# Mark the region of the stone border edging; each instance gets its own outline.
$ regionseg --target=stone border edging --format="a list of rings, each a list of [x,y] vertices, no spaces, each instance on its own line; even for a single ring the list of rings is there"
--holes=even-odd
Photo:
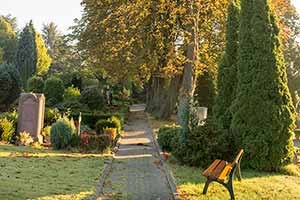
[[[177,192],[177,186],[173,177],[171,174],[169,169],[162,155],[162,151],[153,132],[153,129],[151,123],[147,123],[150,125],[149,130],[153,140],[153,143],[158,154],[160,158],[162,165],[162,167],[167,179],[167,181],[171,190],[174,200],[181,200]],[[148,122],[150,122],[148,118],[148,115],[147,118]]]
[[[109,163],[105,165],[104,169],[99,182],[97,186],[97,188],[94,197],[93,196],[92,200],[97,200],[97,199],[102,191],[105,183],[106,179],[111,171],[112,170],[112,166],[114,159],[115,153],[118,151],[122,137],[120,136],[117,141],[116,145],[112,151],[113,154],[112,155],[109,160]]]

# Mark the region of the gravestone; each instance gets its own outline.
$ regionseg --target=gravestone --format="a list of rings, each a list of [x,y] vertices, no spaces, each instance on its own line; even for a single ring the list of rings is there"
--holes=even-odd
[[[37,141],[37,140],[42,143],[42,135],[41,135],[44,124],[44,118],[45,102],[45,98],[43,94],[23,93],[22,93],[20,98],[19,101],[18,114],[19,112],[18,123],[18,133],[24,132],[24,131],[28,133],[32,136],[35,141]]]
[[[201,125],[202,127],[205,123],[206,118],[207,120],[208,108],[206,107],[192,107],[191,109],[191,113],[190,113],[192,117],[193,121],[192,123],[196,125]]]

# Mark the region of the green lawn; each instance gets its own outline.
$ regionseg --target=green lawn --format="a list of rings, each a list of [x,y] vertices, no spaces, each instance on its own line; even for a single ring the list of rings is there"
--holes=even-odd
[[[235,196],[237,200],[241,199],[242,200],[282,200],[296,200],[300,200],[300,177],[294,176],[289,176],[276,173],[269,173],[253,171],[242,171],[243,178],[242,182],[234,181]],[[223,200],[230,199],[229,194],[225,188],[217,183],[212,183],[209,188],[206,196],[201,194],[206,180],[201,174],[203,170],[191,167],[181,166],[173,162],[169,162],[168,164],[170,168],[178,186],[178,191],[180,195],[183,200],[199,200],[203,199],[216,200]]]
[[[104,165],[104,157],[98,154],[88,154],[72,153],[59,151],[55,151],[47,149],[36,149],[28,147],[19,147],[7,145],[0,145],[0,200],[19,200],[23,199],[46,200],[68,200],[91,199],[91,195],[93,195],[102,172]]]

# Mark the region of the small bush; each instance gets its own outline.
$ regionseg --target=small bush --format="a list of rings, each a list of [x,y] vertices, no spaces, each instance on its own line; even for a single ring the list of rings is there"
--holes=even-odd
[[[0,118],[0,137],[2,141],[8,142],[12,142],[12,140],[15,134],[15,130],[14,123],[6,118],[2,118],[1,120]]]
[[[94,129],[96,124],[99,120],[106,120],[112,117],[112,115],[110,114],[106,114],[90,113],[82,113],[82,123],[85,124]]]
[[[96,131],[98,135],[102,134],[104,133],[104,129],[107,128],[116,128],[117,132],[117,134],[120,134],[121,128],[121,122],[118,118],[113,116],[113,117],[110,118],[106,120],[99,120],[96,124]]]
[[[62,80],[58,78],[54,77],[49,77],[45,82],[44,90],[43,90],[46,97],[47,104],[51,106],[52,106],[60,102],[62,102],[64,93],[64,85]]]
[[[44,126],[43,132],[43,136],[45,136],[49,137],[51,132],[51,126],[46,126],[45,128]]]
[[[71,143],[72,138],[75,133],[76,133],[76,129],[73,120],[70,120],[66,117],[59,119],[56,123],[52,125],[50,133],[50,137],[51,143],[55,149],[63,149],[68,147]]]
[[[36,76],[34,76],[29,79],[28,78],[27,84],[27,88],[29,92],[36,93],[43,93],[44,84],[44,80],[40,77]]]
[[[233,143],[231,140],[230,132],[227,130],[220,130],[216,128],[216,126],[211,119],[206,121],[204,126],[193,127],[188,135],[187,142],[183,143],[179,140],[179,136],[173,138],[172,143],[172,152],[175,157],[181,162],[192,166],[196,166],[207,167],[213,161],[217,158],[221,158],[229,161],[233,159],[237,152],[233,152],[233,147],[231,146]]]
[[[112,142],[116,139],[117,135],[117,129],[115,128],[105,128],[104,131],[104,135],[108,135],[110,138],[110,139]]]
[[[81,137],[76,134],[73,134],[72,139],[71,137],[71,142],[70,143],[71,147],[79,147],[81,144]]]
[[[17,129],[18,116],[18,112],[14,111],[12,112],[7,112],[0,114],[0,118],[7,118],[9,121],[13,122],[14,128]]]
[[[22,132],[17,138],[17,144],[21,146],[27,146],[31,145],[34,141],[30,134],[26,132]]]
[[[99,151],[102,153],[109,149],[111,145],[111,140],[109,135],[94,135],[86,134],[86,133],[81,135],[81,146],[85,151],[89,151],[93,150],[95,151]]]
[[[67,102],[78,102],[80,99],[80,91],[78,88],[70,87],[69,87],[65,90],[64,95],[64,101]]]
[[[84,89],[81,94],[80,101],[81,103],[86,105],[92,110],[100,110],[103,108],[104,104],[104,98],[102,94],[102,92],[99,88],[95,87],[90,87],[85,89]]]
[[[162,128],[159,129],[158,136],[157,140],[162,150],[165,151],[171,152],[172,151],[172,147],[171,142],[174,137],[176,137],[176,136],[181,129],[180,126],[174,125],[172,126],[166,126]]]
[[[56,109],[46,108],[45,111],[45,118],[44,120],[45,126],[50,126],[58,120],[61,116],[58,109]]]

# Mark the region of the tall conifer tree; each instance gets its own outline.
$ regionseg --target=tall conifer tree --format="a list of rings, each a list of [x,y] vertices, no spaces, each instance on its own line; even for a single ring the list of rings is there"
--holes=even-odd
[[[287,86],[287,80],[286,69],[281,48],[281,43],[279,35],[279,29],[277,25],[276,18],[267,0],[241,0],[241,9],[240,42],[239,47],[240,55],[238,69],[238,79],[237,96],[233,106],[233,117],[231,127],[235,137],[237,147],[244,148],[246,153],[244,161],[250,168],[262,169],[272,171],[278,170],[282,166],[291,162],[293,149],[291,136],[294,128],[295,114],[289,90]]]
[[[20,35],[20,38],[17,50],[16,63],[16,65],[20,73],[21,78],[23,86],[26,86],[27,81],[36,71],[37,59],[37,55],[35,37],[35,29],[34,29],[32,21],[31,21],[23,30]]]
[[[234,0],[229,4],[228,11],[228,15],[226,27],[226,47],[225,52],[223,56],[221,64],[219,65],[218,74],[218,96],[216,97],[216,101],[214,109],[214,114],[219,128],[226,129],[230,128],[232,116],[230,109],[231,105],[235,98],[237,82],[237,69],[238,59],[239,29],[240,7],[240,0]]]
[[[1,59],[3,63],[4,62],[9,63],[13,63],[15,58],[15,52],[17,44],[17,39],[16,34],[10,24],[1,16],[0,17],[0,48],[2,52],[0,56],[2,55]]]

